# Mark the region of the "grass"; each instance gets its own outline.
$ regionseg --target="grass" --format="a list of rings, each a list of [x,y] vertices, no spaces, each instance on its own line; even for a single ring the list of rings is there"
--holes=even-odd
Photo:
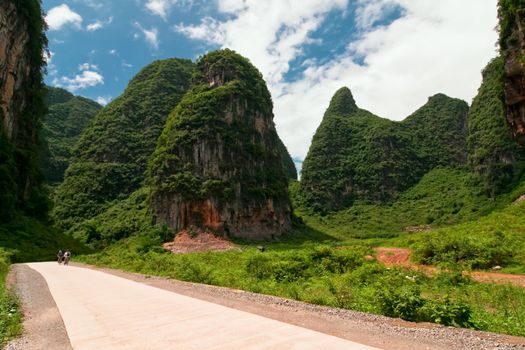
[[[78,241],[45,223],[35,219],[20,215],[8,224],[0,225],[0,246],[9,252],[12,263],[35,261],[47,261],[54,260],[59,249],[65,250],[68,249],[74,254],[85,254],[93,251]]]
[[[401,268],[389,269],[365,257],[372,252],[368,245],[362,243],[342,248],[336,240],[330,246],[306,241],[301,243],[293,242],[270,243],[263,254],[251,245],[242,245],[240,251],[197,253],[176,255],[163,251],[158,237],[148,236],[132,236],[116,243],[99,253],[78,257],[82,262],[151,275],[157,275],[181,280],[222,286],[289,298],[316,304],[332,306],[397,317],[414,321],[425,321],[523,336],[525,333],[525,289],[504,285],[488,285],[477,283],[463,277],[457,272],[442,273],[432,277]]]
[[[486,195],[482,181],[477,175],[465,169],[437,168],[426,174],[418,184],[404,193],[395,201],[389,204],[380,205],[361,202],[354,204],[351,208],[325,215],[316,214],[306,208],[302,200],[298,183],[291,183],[290,190],[297,215],[301,217],[307,225],[340,239],[359,238],[390,238],[399,236],[404,234],[407,227],[429,225],[433,227],[442,227],[477,219],[510,202],[511,193],[496,199],[490,198]]]
[[[21,315],[18,301],[17,301],[16,297],[7,291],[5,283],[7,273],[8,273],[10,261],[9,254],[6,250],[0,248],[0,347],[6,344],[8,340],[20,334],[22,329],[21,322]]]
[[[296,209],[296,230],[278,241],[265,242],[266,252],[260,253],[252,242],[237,241],[241,251],[198,253],[174,255],[161,249],[161,243],[171,237],[163,229],[152,227],[146,205],[147,195],[139,191],[89,223],[104,244],[100,252],[79,257],[82,262],[151,275],[157,275],[192,282],[211,284],[300,300],[305,302],[380,314],[415,321],[424,321],[521,336],[525,336],[525,289],[508,285],[480,284],[460,275],[463,269],[487,269],[497,264],[503,267],[504,272],[525,273],[525,203],[513,203],[525,190],[524,182],[513,191],[495,198],[488,197],[478,176],[463,169],[438,168],[429,173],[416,185],[391,204],[380,206],[363,203],[341,212],[324,215],[314,215],[302,206],[296,182],[290,186]],[[415,250],[415,259],[422,263],[444,266],[444,271],[434,276],[428,276],[403,268],[388,268],[365,258],[373,252],[372,247],[381,246],[409,247]],[[430,225],[431,232],[407,233],[406,226]]]

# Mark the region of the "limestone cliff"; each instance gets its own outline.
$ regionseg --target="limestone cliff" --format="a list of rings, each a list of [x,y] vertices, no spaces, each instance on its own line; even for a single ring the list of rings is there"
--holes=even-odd
[[[39,0],[21,0],[19,1],[0,1],[0,138],[4,138],[0,143],[5,146],[0,151],[3,155],[0,173],[0,178],[11,178],[12,181],[0,181],[0,186],[7,188],[0,188],[0,202],[9,196],[11,204],[17,202],[17,206],[29,212],[41,210],[40,204],[45,201],[39,193],[39,175],[37,157],[38,130],[42,116],[45,112],[43,97],[44,93],[42,75],[42,70],[45,64],[43,56],[47,43],[44,33],[45,26]],[[17,164],[11,167],[15,172],[6,169],[5,164]],[[0,212],[4,211],[5,201],[0,207]]]
[[[499,7],[500,31],[500,48],[505,61],[504,68],[504,98],[506,110],[506,118],[511,130],[513,136],[519,144],[525,145],[525,3],[521,0],[499,0]]]
[[[521,167],[517,164],[525,159],[525,150],[516,143],[512,138],[506,122],[506,106],[503,101],[504,89],[503,77],[504,73],[504,60],[500,57],[492,60],[483,71],[483,81],[472,103],[468,116],[468,162],[472,169],[482,176],[488,194],[496,195],[509,187]]]
[[[152,209],[158,223],[164,222],[177,231],[186,229],[209,230],[231,236],[255,239],[260,239],[280,235],[291,228],[291,207],[287,190],[287,181],[283,171],[279,147],[279,140],[274,126],[271,96],[260,73],[249,61],[229,49],[207,54],[198,61],[194,75],[194,85],[170,116],[150,162],[149,171],[152,188]]]

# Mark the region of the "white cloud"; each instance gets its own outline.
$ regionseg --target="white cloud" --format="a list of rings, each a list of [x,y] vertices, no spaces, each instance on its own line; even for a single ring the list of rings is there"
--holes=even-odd
[[[99,69],[98,65],[87,63],[82,63],[84,64],[79,64],[78,69],[80,71],[89,70],[93,70],[98,71]]]
[[[159,48],[158,29],[156,28],[146,29],[141,26],[138,22],[134,22],[134,26],[142,32],[146,41],[153,49],[158,50]],[[135,39],[139,37],[136,33],[134,36]]]
[[[98,66],[86,63],[79,65],[80,74],[75,75],[75,77],[71,78],[66,77],[56,78],[53,81],[53,85],[57,86],[62,87],[73,92],[80,89],[84,89],[89,87],[93,87],[104,83],[104,78],[99,72],[95,71],[98,70]]]
[[[106,21],[104,21],[98,20],[93,23],[89,24],[86,28],[87,31],[96,31],[103,28],[108,25],[112,23],[113,19],[113,17],[111,17]]]
[[[73,0],[78,3],[82,3],[94,9],[98,10],[105,6],[106,5],[104,0]]]
[[[358,105],[381,116],[396,120],[403,119],[425,103],[428,97],[440,92],[471,102],[481,81],[481,70],[495,54],[497,14],[496,7],[497,0],[440,0],[357,0],[356,24],[361,32],[357,40],[352,42],[348,39],[348,50],[329,61],[306,60],[304,74],[291,84],[282,78],[289,69],[289,63],[300,55],[302,46],[310,40],[309,35],[322,24],[328,12],[332,10],[346,10],[349,1],[255,0],[218,0],[218,9],[228,16],[223,22],[207,17],[198,25],[178,25],[174,29],[191,38],[234,49],[251,60],[263,73],[273,97],[275,120],[278,130],[293,156],[301,159],[305,157],[312,137],[334,92],[342,86],[350,86]],[[374,26],[397,6],[403,8],[403,16],[386,26]]]
[[[233,49],[246,56],[262,71],[267,82],[271,85],[281,81],[284,73],[288,71],[290,62],[301,53],[301,45],[311,39],[307,36],[319,27],[328,13],[333,10],[345,10],[349,0],[335,0],[331,1],[319,0],[291,0],[287,1],[273,0],[262,1],[254,0],[219,0],[218,5],[220,11],[227,15],[231,19],[221,22],[206,16],[199,25],[191,26],[180,24],[174,27],[175,31],[182,33],[191,38],[201,40]]]
[[[168,11],[171,6],[171,1],[169,0],[148,0],[145,6],[147,10],[154,14],[166,19],[168,12]]]
[[[108,52],[112,55],[116,55],[114,56],[118,55],[118,53],[116,49],[112,49]]]
[[[159,16],[165,20],[166,20],[171,8],[175,5],[190,6],[193,4],[193,0],[146,0],[145,7],[147,11],[154,15]]]
[[[127,61],[122,61],[122,63],[121,63],[124,68],[132,68],[133,66],[132,64],[125,62]]]
[[[69,24],[79,29],[80,29],[83,20],[81,16],[77,13],[71,10],[67,4],[63,4],[49,10],[45,18],[46,23],[48,24],[49,30],[60,30],[65,26]]]
[[[106,106],[112,99],[112,97],[110,96],[100,96],[95,99],[96,102],[103,106]]]

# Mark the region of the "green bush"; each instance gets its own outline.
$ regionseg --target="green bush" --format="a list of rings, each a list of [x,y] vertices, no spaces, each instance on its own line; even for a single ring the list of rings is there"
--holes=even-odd
[[[381,286],[377,286],[377,296],[382,314],[392,317],[396,317],[411,321],[421,321],[421,309],[424,305],[425,301],[421,296],[421,290],[419,286],[408,281],[403,284],[386,284]]]
[[[448,296],[445,297],[438,300],[433,300],[427,301],[421,309],[421,320],[441,324],[446,326],[450,326],[470,328],[478,328],[472,320],[472,308],[463,300],[453,300]]]

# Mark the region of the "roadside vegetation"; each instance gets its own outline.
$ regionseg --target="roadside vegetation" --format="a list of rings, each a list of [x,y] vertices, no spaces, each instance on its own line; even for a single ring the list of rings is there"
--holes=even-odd
[[[9,268],[10,260],[9,253],[2,248],[0,248],[0,347],[3,347],[8,340],[20,334],[21,332],[21,315],[18,301],[17,301],[16,297],[7,290],[5,284],[6,278]]]
[[[406,320],[432,322],[447,325],[525,336],[525,289],[506,285],[480,284],[462,276],[460,271],[441,272],[431,277],[419,272],[403,268],[387,268],[369,257],[374,251],[363,241],[344,246],[342,241],[333,240],[322,245],[311,241],[294,241],[268,244],[265,252],[260,252],[252,245],[242,245],[239,251],[181,254],[175,255],[160,248],[161,237],[157,235],[141,235],[128,238],[115,243],[100,253],[79,257],[82,262],[151,275],[156,275],[194,282],[216,285],[290,298],[316,304],[338,307],[402,318]]]
[[[465,169],[436,168],[429,173],[416,185],[394,202],[386,205],[358,204],[347,210],[326,215],[316,214],[303,205],[297,183],[291,182],[290,189],[297,215],[295,231],[277,241],[265,242],[266,252],[259,252],[255,243],[236,241],[240,249],[226,252],[193,253],[176,255],[164,250],[160,244],[174,237],[166,227],[152,225],[147,206],[148,190],[144,189],[135,193],[125,201],[118,202],[104,214],[86,222],[78,231],[78,238],[102,251],[79,257],[78,261],[141,273],[222,286],[295,299],[311,303],[380,314],[412,321],[433,323],[525,336],[525,289],[509,285],[478,283],[462,275],[463,270],[490,269],[498,264],[507,273],[525,273],[525,236],[522,229],[525,225],[525,202],[514,202],[525,190],[524,186],[517,186],[514,191],[492,198],[486,194],[483,182],[478,175]],[[388,268],[375,260],[373,248],[378,246],[408,247],[412,249],[414,262],[441,267],[432,276],[406,268]],[[407,227],[420,228],[407,232]]]

